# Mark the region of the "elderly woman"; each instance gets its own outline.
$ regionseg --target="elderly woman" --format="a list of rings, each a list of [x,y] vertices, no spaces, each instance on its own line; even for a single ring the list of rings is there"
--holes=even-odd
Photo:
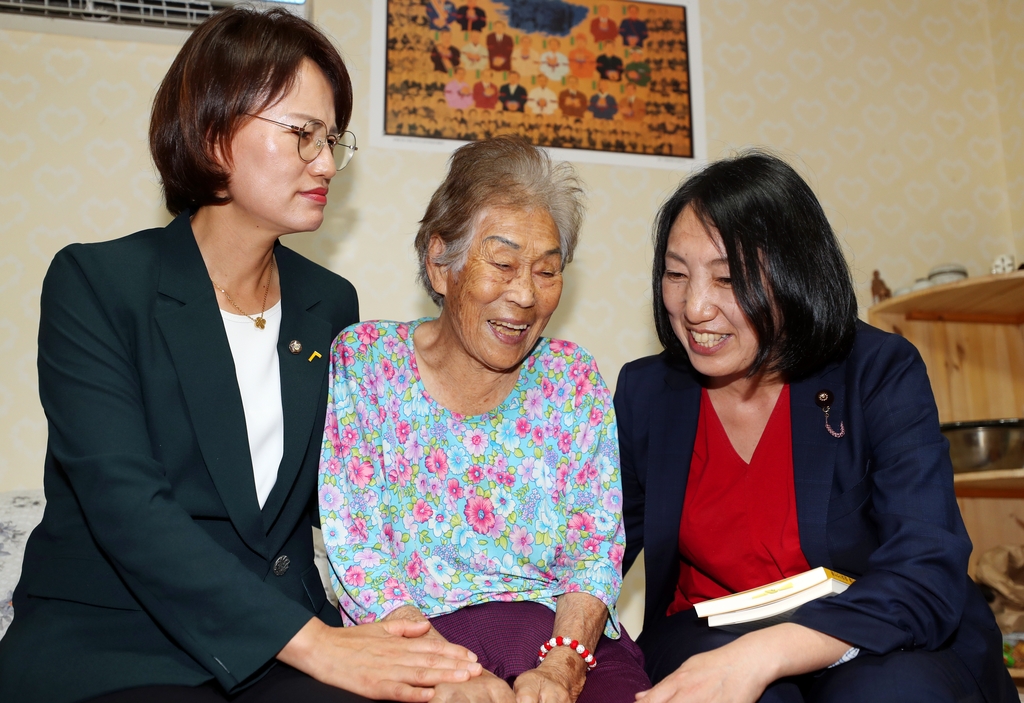
[[[15,619],[0,644],[0,699],[7,701],[364,701],[360,694],[417,701],[430,697],[432,683],[465,680],[478,667],[469,651],[425,637],[427,626],[405,622],[342,629],[314,567],[311,535],[318,455],[327,395],[327,351],[336,333],[358,318],[355,290],[348,282],[277,243],[281,235],[318,229],[322,222],[330,184],[356,150],[353,134],[345,131],[352,108],[351,83],[338,51],[313,25],[285,11],[229,10],[216,15],[190,34],[156,94],[149,141],[173,222],[105,243],[72,245],[57,254],[42,286],[39,343],[39,393],[50,426],[44,469],[47,512],[27,543],[23,572],[14,597]]]
[[[545,154],[518,137],[506,137],[468,144],[454,153],[447,177],[432,198],[416,238],[421,281],[441,310],[440,317],[407,323],[369,322],[347,328],[334,343],[328,414],[320,472],[320,504],[326,544],[345,623],[430,619],[432,636],[469,647],[489,672],[470,682],[437,686],[435,701],[626,703],[648,686],[636,645],[620,630],[614,605],[620,588],[623,544],[615,422],[610,398],[593,358],[578,345],[540,336],[559,302],[564,267],[572,258],[583,213],[580,186],[569,164],[553,165]]]
[[[628,566],[645,549],[646,621],[640,641],[655,688],[639,697],[644,703],[924,701],[1017,701],[1016,694],[1000,659],[1001,640],[992,615],[965,572],[971,548],[954,498],[951,466],[924,364],[910,343],[859,322],[851,278],[839,244],[814,194],[791,168],[773,156],[754,152],[710,165],[687,180],[662,207],[656,226],[653,284],[656,327],[665,352],[624,366],[616,391],[625,498]],[[789,577],[821,565],[857,579],[844,593],[799,606],[788,621],[741,635],[712,628],[695,617],[693,604]]]

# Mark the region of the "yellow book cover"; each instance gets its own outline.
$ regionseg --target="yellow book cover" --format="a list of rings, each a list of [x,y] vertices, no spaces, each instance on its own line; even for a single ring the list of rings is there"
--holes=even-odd
[[[806,572],[749,590],[698,603],[694,607],[698,617],[707,617],[765,605],[788,598],[831,580],[843,585],[842,590],[854,582],[854,579],[824,567],[818,567]]]

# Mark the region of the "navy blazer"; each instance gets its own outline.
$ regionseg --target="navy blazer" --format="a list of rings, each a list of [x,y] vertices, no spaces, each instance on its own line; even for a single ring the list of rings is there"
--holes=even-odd
[[[350,283],[278,244],[275,251],[282,292],[282,318],[278,348],[284,420],[284,450],[275,485],[261,511],[257,500],[240,392],[220,310],[186,212],[164,228],[149,230],[110,242],[70,245],[55,256],[42,287],[39,344],[40,398],[50,426],[43,474],[47,503],[43,519],[27,543],[22,577],[14,596],[15,619],[0,644],[0,699],[62,701],[85,699],[118,689],[157,684],[197,685],[215,678],[227,691],[251,681],[314,614],[340,626],[340,618],[326,598],[313,558],[311,532],[317,471],[324,424],[330,344],[341,329],[358,319],[356,294]],[[300,355],[288,351],[291,339],[302,342]]]
[[[880,655],[899,649],[952,647],[975,677],[990,702],[1015,693],[1001,658],[1001,638],[992,614],[966,573],[971,547],[954,494],[948,444],[940,432],[937,410],[922,359],[916,349],[904,339],[858,322],[855,344],[847,357],[790,386],[790,397],[795,491],[801,548],[811,567],[825,566],[858,579],[845,593],[805,605],[796,611],[793,621]],[[646,597],[645,629],[661,620],[672,601],[679,574],[678,532],[698,419],[701,390],[697,375],[687,363],[672,362],[664,354],[634,361],[622,368],[615,395],[624,488],[624,515],[627,543],[623,569],[627,571],[643,548],[645,555]],[[845,437],[835,438],[826,430],[824,413],[814,400],[822,388],[835,394],[828,422],[834,429],[845,428]]]

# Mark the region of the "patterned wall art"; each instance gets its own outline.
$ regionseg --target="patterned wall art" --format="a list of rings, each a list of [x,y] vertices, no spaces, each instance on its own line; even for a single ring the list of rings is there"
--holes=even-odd
[[[697,0],[567,2],[563,0],[378,0],[374,41],[381,43],[374,81],[374,102],[379,111],[379,138],[393,146],[449,151],[463,143],[503,133],[519,133],[539,146],[562,150],[566,159],[651,166],[659,162],[673,169],[705,157]]]

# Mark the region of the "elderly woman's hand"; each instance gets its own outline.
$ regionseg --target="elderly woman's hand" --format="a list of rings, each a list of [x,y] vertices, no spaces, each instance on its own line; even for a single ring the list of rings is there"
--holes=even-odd
[[[586,682],[587,664],[579,654],[568,647],[556,646],[549,651],[539,666],[520,675],[514,685],[516,703],[574,703],[582,691]],[[608,615],[607,606],[597,598],[588,594],[572,592],[558,596],[553,632],[564,637],[578,640],[589,650],[594,651]]]
[[[552,651],[541,665],[520,675],[515,681],[514,688],[516,703],[574,703],[581,692],[585,682],[586,666],[576,653],[565,649]]]
[[[434,694],[431,703],[516,703],[517,699],[505,681],[485,670],[481,675],[466,682],[441,684],[434,687]]]

